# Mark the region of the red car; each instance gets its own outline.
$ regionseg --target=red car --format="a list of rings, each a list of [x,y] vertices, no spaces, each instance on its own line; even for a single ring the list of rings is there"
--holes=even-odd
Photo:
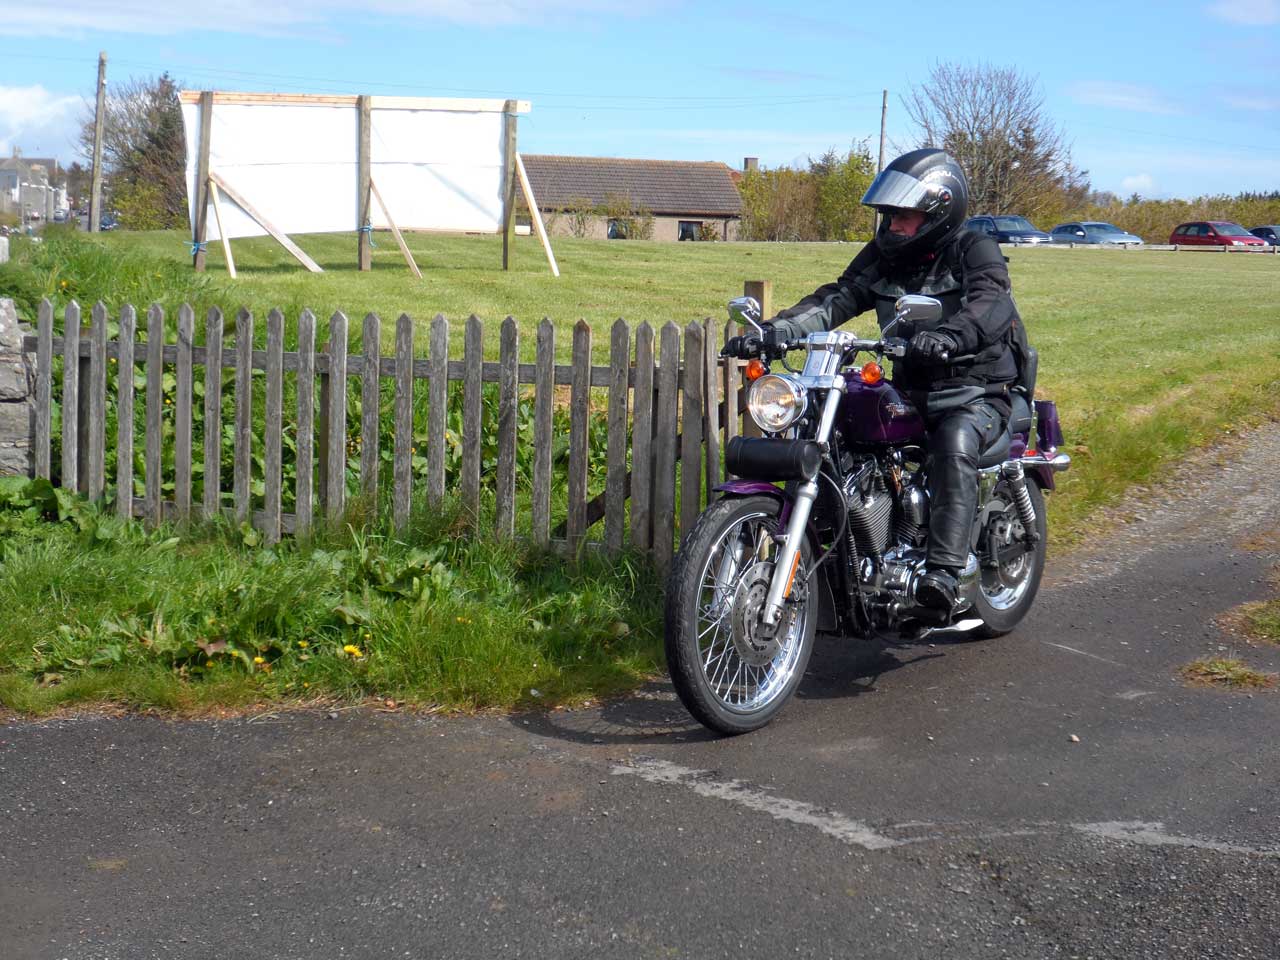
[[[1171,234],[1169,240],[1169,244],[1186,245],[1240,246],[1265,246],[1266,242],[1260,238],[1251,234],[1238,224],[1224,221],[1196,221],[1179,225]]]

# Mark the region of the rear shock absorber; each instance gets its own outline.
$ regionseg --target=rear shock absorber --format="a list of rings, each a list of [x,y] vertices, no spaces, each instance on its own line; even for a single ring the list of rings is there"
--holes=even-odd
[[[1002,475],[1012,491],[1014,502],[1028,542],[1037,542],[1039,538],[1034,508],[1027,490],[1022,464],[1017,461],[1009,461],[1002,465]]]

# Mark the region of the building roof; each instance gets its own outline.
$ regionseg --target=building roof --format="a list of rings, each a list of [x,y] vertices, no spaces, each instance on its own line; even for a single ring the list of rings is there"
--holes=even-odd
[[[541,155],[521,155],[538,205],[543,210],[563,209],[582,199],[594,205],[601,205],[609,195],[627,195],[634,206],[646,208],[655,215],[675,215],[740,217],[742,208],[741,199],[728,166],[718,162],[669,161]]]

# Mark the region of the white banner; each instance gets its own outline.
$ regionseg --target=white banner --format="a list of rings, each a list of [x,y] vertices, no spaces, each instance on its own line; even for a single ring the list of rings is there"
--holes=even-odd
[[[359,113],[355,97],[316,97],[214,94],[208,167],[278,229],[287,234],[355,231],[360,227],[358,187]],[[501,229],[503,202],[504,122],[503,101],[420,99],[371,97],[370,175],[397,226],[403,229],[496,233]],[[193,224],[195,220],[200,127],[199,93],[183,92],[182,106],[187,146],[187,182]],[[225,194],[221,206],[224,232],[230,238],[266,235],[266,231]],[[390,226],[375,199],[369,208],[373,227]],[[207,241],[221,239],[210,200]],[[520,101],[518,109],[528,111],[528,104]]]

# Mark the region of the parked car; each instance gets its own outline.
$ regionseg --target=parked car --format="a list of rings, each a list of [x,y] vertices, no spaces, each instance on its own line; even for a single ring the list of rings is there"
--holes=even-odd
[[[118,225],[116,219],[111,214],[105,214],[100,218],[99,225],[100,231],[108,231],[116,229],[117,225]]]
[[[64,209],[59,209],[54,212],[53,222],[58,223],[64,223],[68,218],[68,211]]]
[[[1182,224],[1175,228],[1169,239],[1169,244],[1186,245],[1238,246],[1263,246],[1267,243],[1262,239],[1248,232],[1240,224],[1224,221],[1197,221]]]
[[[1262,239],[1268,244],[1274,246],[1280,246],[1280,225],[1266,225],[1253,228],[1248,231],[1252,234]]]
[[[1056,243],[1110,244],[1126,246],[1137,246],[1143,243],[1141,238],[1109,223],[1096,221],[1077,221],[1057,225],[1051,231],[1052,238]]]
[[[1017,243],[1034,244],[1051,242],[1050,235],[1035,228],[1025,217],[1008,215],[996,216],[981,215],[969,218],[966,222],[966,226],[992,237],[1000,243]]]

